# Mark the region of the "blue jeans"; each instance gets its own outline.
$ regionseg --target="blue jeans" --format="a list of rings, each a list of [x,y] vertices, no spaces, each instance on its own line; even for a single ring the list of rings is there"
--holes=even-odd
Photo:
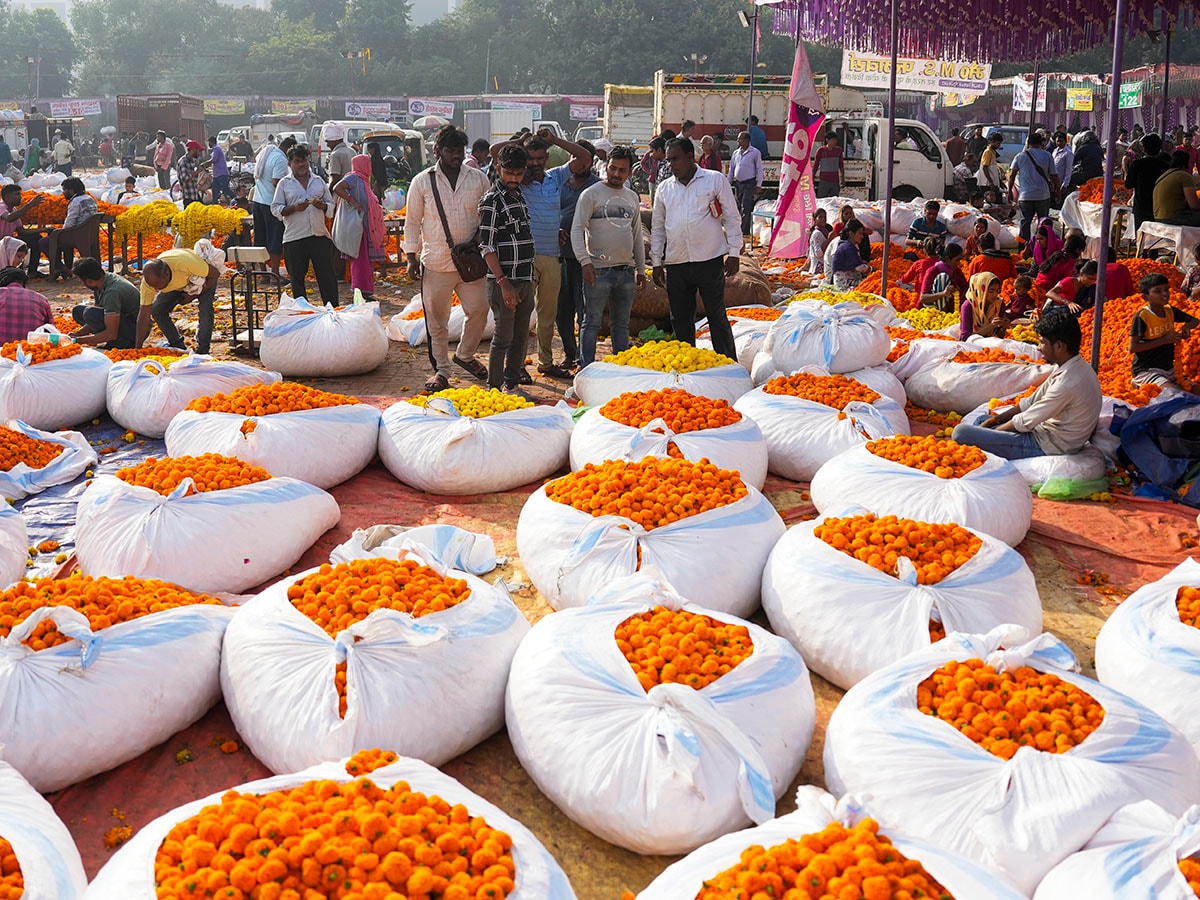
[[[583,327],[581,339],[581,361],[584,366],[594,362],[596,343],[605,306],[609,306],[611,339],[614,352],[620,352],[629,348],[629,320],[635,292],[634,271],[632,267],[617,266],[596,269],[595,285],[583,284],[585,304]]]
[[[212,203],[218,204],[222,195],[228,196],[231,201],[236,199],[235,195],[230,187],[230,176],[228,174],[221,176],[214,176],[211,187],[212,197]]]
[[[993,428],[986,428],[976,425],[962,423],[955,427],[951,435],[953,440],[959,443],[972,445],[1006,459],[1022,459],[1047,455],[1032,433],[998,431]]]

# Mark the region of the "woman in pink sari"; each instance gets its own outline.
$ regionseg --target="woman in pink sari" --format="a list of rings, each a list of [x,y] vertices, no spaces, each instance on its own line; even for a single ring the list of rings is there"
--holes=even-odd
[[[349,202],[363,219],[363,235],[358,254],[350,262],[351,287],[361,290],[368,302],[374,300],[374,279],[373,263],[385,257],[386,230],[383,211],[370,186],[371,170],[371,160],[369,155],[358,155],[352,158],[352,170],[337,183],[332,190],[341,202]]]

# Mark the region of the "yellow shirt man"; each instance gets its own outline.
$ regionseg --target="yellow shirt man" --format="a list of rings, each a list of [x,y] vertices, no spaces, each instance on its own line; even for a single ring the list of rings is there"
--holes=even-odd
[[[170,268],[171,278],[165,287],[158,291],[143,280],[140,289],[141,303],[143,307],[150,306],[158,293],[167,293],[184,290],[190,277],[208,278],[209,272],[209,264],[192,251],[180,247],[162,252],[157,258]]]

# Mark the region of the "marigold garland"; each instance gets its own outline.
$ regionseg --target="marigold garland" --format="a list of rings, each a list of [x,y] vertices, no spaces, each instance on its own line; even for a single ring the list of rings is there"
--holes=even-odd
[[[0,428],[0,471],[10,471],[18,465],[23,464],[34,470],[41,469],[48,465],[64,452],[66,448],[61,444],[30,437],[16,430],[8,428]]]
[[[171,229],[185,247],[190,248],[200,239],[208,236],[211,231],[220,237],[241,229],[243,219],[247,214],[239,207],[224,207],[218,204],[207,204],[200,202],[192,202],[181,211],[175,213],[171,221]]]
[[[180,211],[176,202],[165,200],[156,200],[151,203],[127,208],[127,212],[118,217],[114,225],[114,237],[121,241],[139,235],[149,235],[162,234],[169,227],[172,220]],[[143,250],[147,253],[147,248],[143,245]],[[173,246],[174,240],[168,239]]]
[[[223,490],[269,480],[272,476],[268,471],[239,459],[214,453],[200,455],[158,458],[152,456],[136,466],[119,469],[115,476],[128,483],[152,489],[166,497],[189,477],[193,482],[184,496],[189,496],[195,493]]]
[[[917,707],[921,712],[950,723],[966,737],[1002,759],[1011,759],[1020,747],[1027,746],[1050,753],[1063,753],[1080,744],[1102,724],[1105,712],[1102,706],[1085,691],[1051,673],[1040,673],[1026,665],[1009,672],[998,672],[982,660],[975,658],[959,662],[951,661],[936,670],[918,686],[916,694]]]
[[[25,353],[31,366],[56,360],[66,359],[83,353],[81,345],[72,342],[56,345],[48,343],[31,343],[25,340],[4,343],[0,350],[0,356],[16,361],[18,348]]]
[[[746,627],[718,621],[708,616],[683,610],[674,611],[662,606],[656,607],[625,619],[615,628],[614,637],[618,647],[629,663],[643,689],[648,692],[656,685],[672,683],[683,684],[698,690],[707,686],[753,655],[753,642]]]
[[[735,360],[711,350],[696,347],[681,341],[670,340],[666,341],[650,341],[642,345],[633,347],[619,353],[605,356],[603,362],[665,372],[687,373],[727,365],[735,364]]]
[[[681,389],[665,389],[656,391],[630,392],[619,395],[600,407],[600,415],[607,419],[635,428],[642,428],[656,419],[662,419],[670,430],[678,434],[724,427],[740,422],[743,416],[731,407],[727,401],[694,395]]]
[[[902,557],[909,558],[916,570],[919,584],[929,585],[938,583],[970,560],[982,546],[982,540],[957,524],[927,523],[895,516],[878,517],[870,513],[843,518],[829,517],[814,529],[814,536],[831,546],[888,575],[899,577],[898,561]]]
[[[319,390],[293,382],[277,382],[272,384],[259,384],[243,386],[229,393],[220,393],[195,399],[189,403],[186,409],[202,413],[213,412],[223,412],[246,416],[261,416],[280,413],[357,404],[361,402],[357,398]]]
[[[532,401],[517,395],[506,394],[498,389],[489,389],[474,385],[466,388],[451,388],[405,399],[408,403],[421,407],[427,407],[430,400],[443,399],[450,401],[459,415],[474,418],[484,418],[497,414],[535,406]]]
[[[986,457],[985,453],[977,447],[960,444],[952,440],[940,440],[932,436],[896,435],[867,442],[866,449],[873,455],[944,478],[960,478],[984,464]]]

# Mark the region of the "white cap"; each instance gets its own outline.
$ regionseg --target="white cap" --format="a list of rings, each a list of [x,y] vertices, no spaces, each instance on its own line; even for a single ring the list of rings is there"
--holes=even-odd
[[[593,142],[593,146],[595,150],[608,152],[612,149],[613,145],[607,138],[600,138]]]
[[[323,133],[325,141],[344,140],[344,129],[341,125],[333,124],[325,127]]]

